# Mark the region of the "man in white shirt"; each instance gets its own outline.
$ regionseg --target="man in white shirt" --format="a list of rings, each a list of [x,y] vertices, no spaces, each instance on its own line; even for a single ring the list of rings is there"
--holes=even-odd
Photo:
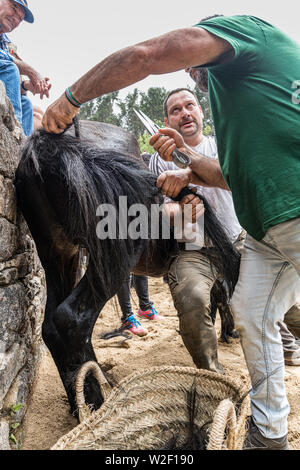
[[[180,334],[196,366],[216,372],[224,372],[218,361],[217,350],[217,337],[211,317],[211,290],[218,276],[216,270],[212,267],[207,255],[207,251],[213,248],[205,247],[194,250],[187,249],[183,242],[180,246],[180,253],[171,264],[169,272],[169,284],[174,303],[178,313],[180,325]],[[180,88],[170,92],[164,104],[165,123],[167,127],[177,130],[187,145],[203,155],[218,160],[216,141],[213,137],[207,137],[202,134],[204,114],[196,96],[190,89]],[[189,185],[197,189],[197,193],[205,197],[232,242],[239,250],[242,246],[245,233],[239,223],[235,213],[231,192],[221,188]],[[153,138],[149,140],[157,151],[150,159],[149,167],[151,171],[159,176],[158,183],[162,188],[163,192],[170,194],[170,188],[166,188],[169,174],[175,172],[180,179],[181,170],[171,161],[166,161],[161,158],[165,152],[171,153],[176,146],[171,136],[162,136],[157,140]],[[282,323],[281,331],[284,348],[288,353],[295,355],[294,350],[299,348],[286,326]],[[169,212],[174,218],[182,206],[182,202],[177,203],[166,197],[165,202]]]

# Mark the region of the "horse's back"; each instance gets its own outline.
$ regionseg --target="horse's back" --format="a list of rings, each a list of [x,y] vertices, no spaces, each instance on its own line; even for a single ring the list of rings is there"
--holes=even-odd
[[[101,145],[102,150],[113,150],[134,156],[140,159],[140,152],[137,140],[130,132],[114,125],[95,121],[80,120],[79,123],[79,132],[82,137],[97,140],[98,145]],[[74,129],[72,128],[67,132],[74,133]]]

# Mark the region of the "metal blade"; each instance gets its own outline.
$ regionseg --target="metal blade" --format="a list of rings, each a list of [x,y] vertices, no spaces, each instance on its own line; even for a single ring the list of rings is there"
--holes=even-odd
[[[147,130],[151,135],[153,135],[157,132],[158,128],[148,117],[141,112],[134,109],[135,114],[136,114]]]
[[[159,127],[144,113],[140,110],[140,113],[149,124],[152,128],[154,133],[156,133],[158,131]]]
[[[135,108],[134,111],[145,127],[150,134],[153,135],[158,132],[159,127],[144,113],[141,111],[137,111]],[[172,152],[172,156],[174,164],[180,168],[184,169],[188,167],[188,166],[191,162],[190,158],[185,154],[182,152],[180,152],[177,148]]]

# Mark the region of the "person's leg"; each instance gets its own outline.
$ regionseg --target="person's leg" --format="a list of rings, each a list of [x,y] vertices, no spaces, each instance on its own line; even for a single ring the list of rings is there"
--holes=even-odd
[[[21,95],[22,113],[22,125],[25,135],[28,136],[32,134],[34,129],[33,124],[33,106],[29,98],[25,95]]]
[[[123,282],[117,294],[118,299],[122,313],[121,321],[123,326],[134,334],[141,336],[145,336],[147,333],[147,331],[135,317],[132,310],[130,294],[130,288],[131,282],[130,277]]]
[[[124,323],[133,313],[131,304],[130,293],[130,278],[129,278],[124,281],[119,290],[117,294],[118,300],[122,313],[121,322]]]
[[[20,79],[20,75],[18,67],[12,61],[8,60],[4,60],[0,59],[0,79],[4,84],[6,89],[6,93],[11,102],[13,106],[15,115],[22,126],[22,106],[21,102]]]
[[[149,298],[148,281],[148,277],[146,276],[141,276],[133,275],[133,281],[136,292],[139,299],[139,306],[142,310],[146,311],[146,310],[150,309],[153,304],[153,303]]]
[[[282,322],[278,322],[280,329],[280,333],[282,341],[283,348],[284,354],[284,359],[285,365],[296,366],[300,366],[300,347],[293,334],[288,329],[286,324]]]
[[[295,304],[289,310],[286,314],[284,320],[289,330],[295,337],[298,341],[300,338],[300,301],[299,296]],[[299,287],[299,291],[300,293],[300,289]]]
[[[223,373],[223,367],[218,363],[217,344],[217,336],[210,314],[210,293],[216,277],[212,271],[210,263],[205,255],[198,251],[181,251],[177,258],[172,262],[169,272],[169,284],[175,307],[178,312],[180,331],[183,341],[195,364],[199,368],[207,369],[216,372]]]
[[[139,303],[138,316],[145,318],[149,320],[160,320],[164,318],[159,315],[157,311],[153,305],[153,302],[149,299],[148,282],[148,276],[141,276],[133,275],[134,282],[134,286],[139,299]]]
[[[289,310],[285,315],[284,320],[285,323],[281,322],[279,323],[280,329],[280,333],[284,352],[285,360],[286,365],[300,365],[300,344],[296,343],[296,338],[300,338],[300,300],[293,306]],[[245,242],[247,233],[243,230],[238,238],[234,244],[235,248],[241,253]],[[300,278],[299,280],[299,293],[300,291]]]
[[[239,279],[232,300],[232,306],[237,328],[240,334],[243,349],[252,383],[251,400],[253,420],[264,437],[274,439],[281,438],[287,434],[287,419],[289,408],[284,385],[284,362],[282,345],[278,322],[283,321],[284,314],[294,303],[297,296],[299,277],[294,268],[274,246],[270,237],[266,237],[261,243],[248,236],[242,251],[242,255]]]

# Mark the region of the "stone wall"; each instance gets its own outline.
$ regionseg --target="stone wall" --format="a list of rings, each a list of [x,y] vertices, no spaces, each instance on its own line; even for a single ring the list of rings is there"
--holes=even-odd
[[[13,441],[18,432],[13,430],[21,423],[28,405],[37,363],[44,349],[41,337],[41,327],[46,293],[43,271],[37,256],[34,245],[23,217],[17,210],[15,188],[13,183],[15,171],[18,164],[20,146],[25,136],[19,124],[15,119],[12,106],[6,95],[4,87],[0,80],[0,450],[15,448]]]

